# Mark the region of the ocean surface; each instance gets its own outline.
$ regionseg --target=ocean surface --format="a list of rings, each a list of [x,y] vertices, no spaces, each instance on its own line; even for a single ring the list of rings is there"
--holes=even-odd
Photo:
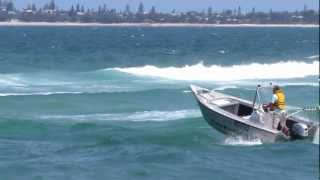
[[[319,180],[319,138],[310,141],[300,141],[271,144],[263,144],[259,141],[247,141],[239,137],[226,137],[209,126],[203,118],[188,86],[195,84],[250,100],[252,99],[257,84],[267,85],[271,82],[280,85],[285,90],[289,112],[304,106],[319,105],[319,28],[285,27],[214,27],[208,28],[184,27],[14,27],[0,27],[0,179],[7,180],[85,180],[89,179],[100,180],[144,180],[195,180],[215,179],[224,180],[284,180]],[[300,113],[314,121],[319,121],[319,113]],[[266,89],[266,97],[271,96]]]

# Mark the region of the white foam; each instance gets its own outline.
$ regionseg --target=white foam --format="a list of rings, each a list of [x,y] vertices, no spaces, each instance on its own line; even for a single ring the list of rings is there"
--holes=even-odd
[[[24,86],[24,84],[21,80],[18,74],[7,75],[5,74],[0,74],[0,86]]]
[[[234,137],[228,137],[224,140],[223,144],[227,145],[242,146],[250,146],[259,145],[263,144],[261,140],[259,139],[247,140],[240,136],[236,136]]]
[[[311,55],[313,56],[305,57],[308,59],[319,59],[319,55]]]
[[[82,94],[85,92],[34,92],[32,93],[0,93],[0,96],[4,97],[5,96],[34,96],[32,95],[46,96],[58,94]]]
[[[300,78],[314,75],[318,75],[319,71],[319,61],[315,61],[311,63],[303,62],[291,61],[286,62],[280,62],[272,64],[261,64],[255,63],[244,65],[222,66],[214,65],[210,66],[206,66],[201,62],[197,64],[189,66],[187,65],[183,67],[169,67],[161,68],[154,66],[148,65],[140,67],[120,68],[114,68],[114,70],[140,76],[146,76],[166,78],[170,79],[179,80],[189,80],[212,81],[230,81],[239,80],[262,79],[281,79]]]
[[[183,90],[183,93],[187,93],[185,94],[190,93],[193,91],[189,90]]]
[[[99,120],[122,121],[166,121],[182,119],[189,118],[194,118],[201,117],[201,114],[199,110],[191,109],[189,110],[165,111],[146,111],[130,113],[126,113],[106,114],[91,114],[69,115],[56,115],[42,116],[39,118],[46,119],[65,120],[86,121],[95,120]]]
[[[218,52],[222,54],[225,54],[227,52],[224,50],[219,50]]]

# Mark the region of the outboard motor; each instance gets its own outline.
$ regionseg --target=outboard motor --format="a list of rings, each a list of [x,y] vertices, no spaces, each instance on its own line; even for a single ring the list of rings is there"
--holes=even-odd
[[[308,137],[308,126],[306,124],[300,123],[297,123],[293,124],[293,125],[291,129],[291,134],[294,138],[301,139]]]

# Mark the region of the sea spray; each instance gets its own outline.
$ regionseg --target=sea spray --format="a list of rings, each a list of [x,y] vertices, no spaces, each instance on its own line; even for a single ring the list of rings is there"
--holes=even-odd
[[[230,137],[226,137],[224,140],[223,144],[225,145],[242,146],[250,146],[261,145],[262,143],[263,142],[259,139],[246,139],[241,136],[232,136]]]

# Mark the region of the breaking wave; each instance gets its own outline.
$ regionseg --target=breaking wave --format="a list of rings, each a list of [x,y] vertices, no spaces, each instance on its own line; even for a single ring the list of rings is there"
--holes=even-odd
[[[254,63],[246,65],[221,66],[217,65],[206,66],[201,62],[192,66],[187,65],[183,67],[172,67],[160,68],[155,66],[149,65],[144,66],[140,67],[120,68],[112,68],[118,71],[140,76],[145,76],[158,77],[177,80],[184,80],[215,81],[230,81],[239,80],[262,79],[282,79],[299,78],[309,76],[318,75],[319,71],[319,61],[313,61],[312,63],[293,61],[286,62],[280,62],[272,64],[264,64]]]
[[[105,114],[91,114],[69,115],[53,115],[43,116],[39,117],[42,119],[63,120],[85,121],[95,120],[102,121],[106,120],[113,121],[166,121],[182,119],[189,118],[194,118],[201,117],[201,114],[199,110],[193,109],[189,110],[165,111],[146,111],[130,113]]]
[[[310,63],[304,62],[288,61],[290,62],[282,62],[271,64],[260,64],[256,63],[245,65],[223,66],[214,65],[210,66],[206,66],[202,63],[189,66],[179,67],[168,67],[164,68],[148,65],[140,67],[114,68],[103,69],[86,72],[57,72],[53,71],[49,72],[24,73],[12,74],[0,74],[0,96],[30,96],[34,95],[42,96],[60,94],[84,94],[118,92],[122,92],[143,91],[153,89],[173,88],[180,89],[184,88],[192,81],[205,81],[211,85],[214,90],[221,90],[243,88],[251,88],[262,83],[261,81],[267,82],[271,81],[282,86],[306,86],[319,87],[318,71],[319,61],[314,61]]]

